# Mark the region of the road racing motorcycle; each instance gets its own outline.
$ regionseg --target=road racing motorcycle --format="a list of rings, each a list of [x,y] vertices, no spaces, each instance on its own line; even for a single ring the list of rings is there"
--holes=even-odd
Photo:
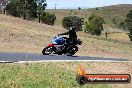
[[[68,51],[67,53],[67,49],[70,44],[70,43],[67,37],[63,37],[59,35],[60,36],[55,36],[50,44],[43,49],[42,52],[43,55],[57,54],[60,55],[66,55],[68,53],[72,56],[73,55],[78,51],[78,45],[81,45],[82,43],[83,42],[79,39],[77,39],[75,45],[71,48],[69,52]]]

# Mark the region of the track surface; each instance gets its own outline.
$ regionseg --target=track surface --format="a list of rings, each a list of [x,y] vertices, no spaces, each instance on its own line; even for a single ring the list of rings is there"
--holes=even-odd
[[[61,55],[63,56],[55,55],[44,55],[40,54],[28,53],[6,53],[0,52],[0,62],[4,62],[2,61],[7,62],[12,62],[27,61],[43,61],[52,60],[50,61],[55,60],[64,61],[62,60],[71,61],[73,60],[78,61],[78,60],[81,61],[87,61],[85,60],[90,61],[129,61],[126,59],[122,59],[108,58],[102,58],[96,57],[82,56],[69,56]]]

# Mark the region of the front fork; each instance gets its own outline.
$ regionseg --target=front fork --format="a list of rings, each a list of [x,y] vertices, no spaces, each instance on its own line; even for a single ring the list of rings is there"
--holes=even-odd
[[[52,47],[53,52],[55,53],[56,48],[55,47],[53,43],[49,44],[48,46]]]

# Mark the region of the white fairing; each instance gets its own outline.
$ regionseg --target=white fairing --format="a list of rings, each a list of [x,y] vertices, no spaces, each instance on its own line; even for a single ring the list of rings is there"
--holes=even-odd
[[[56,51],[56,52],[60,52],[66,47],[63,45],[55,45]]]

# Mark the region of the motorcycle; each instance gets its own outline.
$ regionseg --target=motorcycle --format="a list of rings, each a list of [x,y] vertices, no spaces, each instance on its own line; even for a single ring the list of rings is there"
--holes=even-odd
[[[64,54],[65,56],[65,54],[70,53],[71,56],[75,54],[78,50],[78,45],[81,45],[82,43],[83,42],[79,39],[77,39],[75,44],[68,53],[67,51],[67,49],[70,44],[68,38],[64,37],[63,37],[59,35],[60,36],[55,36],[50,44],[47,46],[42,50],[42,54],[45,55],[55,54],[62,55]]]

